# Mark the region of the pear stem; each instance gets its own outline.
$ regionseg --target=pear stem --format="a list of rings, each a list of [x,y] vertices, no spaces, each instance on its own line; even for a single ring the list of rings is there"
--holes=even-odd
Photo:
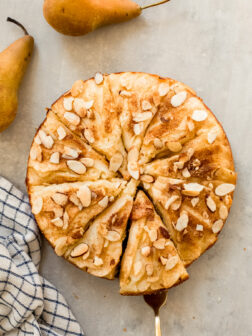
[[[8,22],[11,22],[17,25],[18,26],[24,31],[25,35],[29,35],[25,27],[20,23],[14,19],[13,19],[9,17],[7,19]]]
[[[153,4],[147,5],[143,7],[141,7],[141,11],[142,10],[153,7],[163,4],[170,1],[171,0],[164,0]]]

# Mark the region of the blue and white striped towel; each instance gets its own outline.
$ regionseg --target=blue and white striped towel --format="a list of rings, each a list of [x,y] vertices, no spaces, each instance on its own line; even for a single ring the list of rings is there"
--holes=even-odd
[[[84,333],[72,313],[64,298],[52,284],[39,275],[38,270],[40,259],[40,255],[41,243],[38,229],[31,212],[30,206],[27,197],[4,178],[0,177],[0,335],[23,336],[30,335],[34,336],[41,335],[50,335],[54,336],[65,335],[69,336],[73,335],[84,336]]]

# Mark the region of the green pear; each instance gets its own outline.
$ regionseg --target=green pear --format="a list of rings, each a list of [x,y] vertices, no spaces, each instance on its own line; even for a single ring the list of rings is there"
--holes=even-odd
[[[57,31],[63,34],[75,36],[86,34],[102,26],[127,21],[140,15],[143,9],[149,8],[170,1],[168,0],[164,0],[141,8],[138,4],[131,0],[45,0],[43,9],[45,18],[50,25]]]
[[[17,40],[4,50],[0,54],[0,133],[4,130],[12,123],[15,118],[17,110],[18,104],[18,90],[22,79],[31,56],[33,50],[34,40],[20,23],[15,20],[9,18],[6,20],[16,24],[22,28],[25,34],[25,36]]]

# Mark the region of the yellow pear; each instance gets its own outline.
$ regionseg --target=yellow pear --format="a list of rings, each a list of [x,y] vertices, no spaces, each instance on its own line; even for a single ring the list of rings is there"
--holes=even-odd
[[[44,16],[48,23],[57,31],[63,34],[75,36],[86,34],[102,26],[130,20],[140,15],[143,9],[149,8],[170,1],[168,0],[164,0],[157,3],[141,7],[138,4],[131,0],[44,0]]]
[[[12,122],[15,118],[18,104],[18,99],[17,95],[20,84],[24,74],[32,52],[34,43],[34,39],[29,35],[24,27],[20,23],[15,20],[8,18],[7,21],[13,22],[23,29],[25,36],[17,40],[4,50],[0,54],[0,132],[6,129]]]

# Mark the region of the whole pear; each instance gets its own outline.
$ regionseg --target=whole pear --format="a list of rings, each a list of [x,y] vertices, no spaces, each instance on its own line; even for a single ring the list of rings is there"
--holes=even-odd
[[[26,30],[21,24],[16,21],[12,19],[8,18],[7,21],[13,22],[22,28],[25,34],[25,36],[17,40],[4,50],[0,54],[0,132],[6,129],[12,122],[15,118],[17,110],[18,104],[18,91],[19,87],[32,53],[34,43],[34,39],[28,34]]]
[[[45,18],[50,25],[57,31],[63,34],[75,36],[86,34],[102,26],[127,21],[140,15],[143,9],[155,6],[170,1],[168,0],[164,0],[154,4],[146,6],[141,8],[138,4],[131,0],[45,0],[43,9]]]

